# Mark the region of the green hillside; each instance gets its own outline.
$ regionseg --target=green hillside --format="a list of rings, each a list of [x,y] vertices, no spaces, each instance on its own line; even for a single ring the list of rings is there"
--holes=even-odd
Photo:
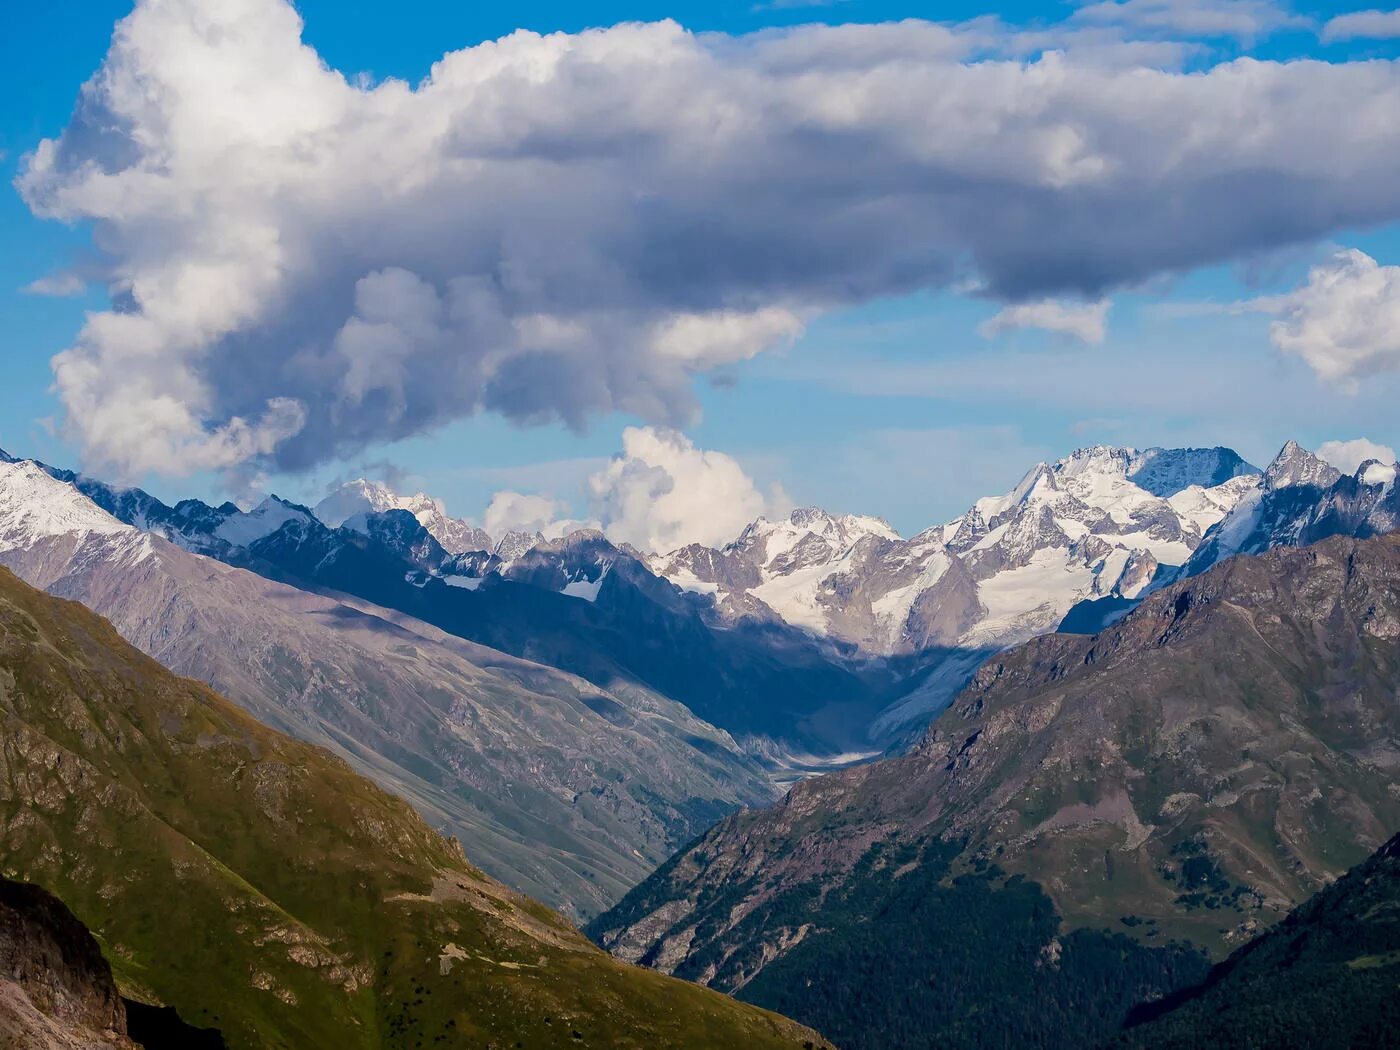
[[[0,865],[5,876],[40,884],[55,892],[98,937],[125,995],[177,1007],[186,1022],[222,1029],[231,1047],[264,1049],[446,1046],[792,1047],[821,1041],[797,1025],[700,988],[620,964],[593,948],[558,916],[486,877],[404,805],[353,773],[338,758],[270,730],[208,689],[172,675],[124,643],[110,626],[78,605],[43,596],[0,569]]]
[[[1396,837],[1369,859],[1294,911],[1282,922],[1237,951],[1214,969],[1204,984],[1142,1011],[1139,1021],[1112,1044],[1114,1050],[1336,1050],[1400,1045],[1400,836]]]

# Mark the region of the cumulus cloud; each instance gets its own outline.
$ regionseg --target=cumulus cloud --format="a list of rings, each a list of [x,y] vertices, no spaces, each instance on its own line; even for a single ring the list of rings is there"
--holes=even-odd
[[[1350,440],[1336,440],[1323,443],[1317,448],[1317,455],[1345,473],[1354,474],[1361,464],[1369,460],[1377,460],[1385,464],[1394,464],[1398,460],[1394,448],[1374,442],[1364,437]]]
[[[561,421],[573,427],[613,410],[674,426],[694,417],[693,377],[790,341],[813,312],[967,280],[1011,304],[1064,296],[1093,300],[1121,285],[1400,216],[1400,72],[1394,64],[1234,61],[1193,73],[1150,65],[1162,51],[1085,47],[1061,33],[1057,50],[1022,58],[1025,41],[986,23],[814,26],[742,37],[689,33],[670,22],[543,36],[524,32],[445,55],[422,84],[347,80],[300,40],[301,21],[288,0],[138,0],[63,134],[34,150],[17,183],[38,215],[93,223],[115,308],[93,315],[53,368],[70,429],[95,469],[180,472],[256,462],[260,469],[298,470],[486,410],[526,423]],[[1205,6],[1126,2],[1113,17],[1125,25],[1159,8],[1202,10]]]
[[[1325,22],[1320,35],[1324,42],[1334,42],[1355,39],[1388,39],[1400,37],[1400,10],[1381,10],[1372,9],[1338,15]]]
[[[1323,264],[1311,268],[1306,284],[1285,295],[1252,300],[1247,308],[1279,315],[1270,327],[1271,339],[1280,350],[1302,357],[1322,379],[1350,384],[1367,375],[1400,369],[1400,266],[1383,266],[1361,250],[1349,249],[1338,252]]]
[[[595,527],[597,523],[577,520],[568,516],[569,504],[548,496],[522,493],[507,490],[495,493],[483,516],[483,527],[490,536],[498,540],[509,532],[541,533],[548,539],[558,538],[580,528]]]
[[[764,494],[732,456],[698,448],[683,434],[667,428],[633,427],[623,431],[623,452],[589,480],[590,505],[610,539],[647,551],[668,552],[694,542],[717,547],[735,538],[747,524],[762,515],[786,512],[787,501],[780,488]]]
[[[1107,316],[1111,303],[1106,299],[1085,304],[1053,299],[1038,301],[1007,306],[979,326],[979,333],[987,338],[993,338],[1005,332],[1026,329],[1038,329],[1073,337],[1089,345],[1100,345],[1106,337]]]

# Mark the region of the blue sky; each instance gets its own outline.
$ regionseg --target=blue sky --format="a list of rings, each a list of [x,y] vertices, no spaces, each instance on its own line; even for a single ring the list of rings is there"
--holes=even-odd
[[[1400,264],[1400,226],[1383,221],[1342,225],[1265,250],[1249,245],[1232,258],[1174,268],[1111,289],[1106,334],[1100,343],[1027,326],[988,336],[979,331],[1009,300],[944,281],[882,295],[878,290],[812,310],[796,340],[695,375],[699,411],[683,428],[696,445],[735,456],[763,490],[779,484],[792,502],[883,515],[906,533],[956,514],[976,496],[1008,488],[1031,463],[1085,444],[1228,444],[1260,462],[1291,436],[1309,444],[1362,436],[1392,447],[1400,445],[1396,372],[1382,361],[1340,381],[1330,380],[1270,336],[1276,312],[1230,307],[1290,294],[1339,248],[1359,249],[1383,266]],[[671,18],[696,31],[730,34],[817,22],[836,25],[928,16],[928,5],[854,1],[824,5],[725,3],[517,4],[494,9],[440,0],[301,0],[305,39],[332,68],[376,82],[392,77],[418,83],[442,54],[505,35],[516,28],[569,32],[626,21]],[[292,473],[271,465],[260,485],[311,502],[337,477],[386,471],[441,496],[457,514],[477,516],[499,489],[549,493],[588,514],[583,484],[619,446],[623,427],[656,421],[637,411],[589,411],[579,425],[522,425],[486,408],[399,440],[375,440]],[[31,281],[93,260],[93,224],[36,218],[16,191],[0,191],[0,343],[6,368],[0,391],[0,445],[68,465],[92,459],[92,447],[63,429],[64,405],[52,391],[51,357],[74,342],[87,311],[105,311],[110,299],[99,282],[75,298],[26,294]],[[61,5],[20,5],[5,15],[0,67],[9,82],[0,98],[0,167],[9,186],[40,139],[57,136],[69,122],[79,87],[102,63],[115,21],[130,11],[131,3],[75,0]],[[1201,69],[1243,53],[1271,60],[1390,61],[1400,50],[1392,38],[1321,42],[1317,27],[1352,6],[1310,5],[1287,8],[1300,22],[1250,39],[1144,30],[1143,38],[1193,39],[1198,48],[1185,65]],[[951,22],[992,15],[1013,26],[1053,27],[1074,11],[1067,4],[939,4],[937,17]],[[137,467],[131,476],[166,497],[223,495],[230,475],[205,469],[181,477]]]

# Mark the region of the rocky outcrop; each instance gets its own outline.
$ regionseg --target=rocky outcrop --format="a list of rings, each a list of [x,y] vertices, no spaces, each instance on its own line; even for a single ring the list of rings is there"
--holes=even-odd
[[[127,1037],[126,1012],[111,971],[90,931],[55,897],[39,887],[0,878],[0,1047],[4,1050],[136,1050],[137,1045]]]

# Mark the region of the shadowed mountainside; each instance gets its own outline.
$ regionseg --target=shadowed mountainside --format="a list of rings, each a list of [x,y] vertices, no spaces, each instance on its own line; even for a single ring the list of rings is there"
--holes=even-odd
[[[923,991],[945,967],[951,939],[966,955],[958,979],[1003,970],[1014,945],[1062,964],[1024,968],[1017,1003],[1036,1003],[1037,989],[1061,974],[1069,936],[1111,929],[1124,952],[1178,941],[1218,957],[1362,860],[1400,824],[1400,695],[1400,535],[1367,540],[1342,539],[1235,560],[1155,594],[1123,622],[1095,637],[1054,635],[1036,639],[987,663],[912,754],[800,784],[775,808],[732,816],[675,857],[589,929],[614,952],[784,1010],[820,1026],[842,1045],[922,1046],[941,1036],[965,1046],[1006,1024],[1007,1037],[1053,1039],[1043,1007],[1009,1023],[1010,1004],[972,988],[965,998]],[[1024,924],[987,939],[1031,881],[1064,926]],[[907,922],[881,921],[933,901],[958,923],[911,937]],[[844,958],[848,996],[824,995],[819,977]],[[1159,993],[1191,973],[1159,958]],[[1097,1029],[1078,1029],[1076,1039],[1105,1034],[1119,1021],[1108,1010]],[[896,907],[915,882],[928,892]],[[860,1016],[886,1028],[860,1029]]]

